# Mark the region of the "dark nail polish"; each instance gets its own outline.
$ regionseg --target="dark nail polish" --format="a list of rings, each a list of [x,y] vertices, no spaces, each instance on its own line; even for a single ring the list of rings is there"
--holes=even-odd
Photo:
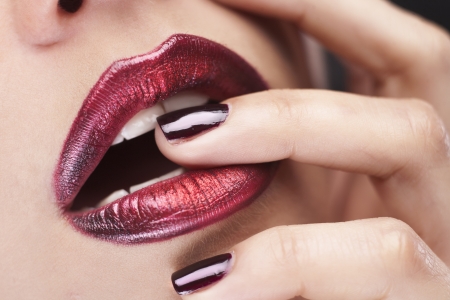
[[[165,136],[169,141],[179,139],[183,139],[195,136],[204,131],[217,127],[225,121],[229,113],[228,105],[224,104],[210,104],[202,106],[191,107],[168,113],[157,118],[157,121]]]
[[[231,253],[227,253],[210,258],[196,263],[182,269],[172,274],[172,281],[174,288],[179,295],[185,295],[190,294],[202,288],[210,285],[220,280],[228,273],[231,266],[231,261],[233,256]]]

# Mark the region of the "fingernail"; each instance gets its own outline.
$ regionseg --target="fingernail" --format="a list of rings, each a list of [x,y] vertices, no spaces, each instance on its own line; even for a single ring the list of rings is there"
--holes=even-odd
[[[158,123],[167,140],[171,141],[181,139],[189,138],[197,135],[205,131],[217,127],[225,121],[229,113],[229,108],[227,104],[210,104],[201,106],[191,107],[168,113],[157,118]]]
[[[229,272],[233,256],[231,253],[227,253],[203,260],[182,269],[172,274],[172,281],[175,291],[180,295],[187,295],[195,292],[200,289],[208,286],[220,280]]]

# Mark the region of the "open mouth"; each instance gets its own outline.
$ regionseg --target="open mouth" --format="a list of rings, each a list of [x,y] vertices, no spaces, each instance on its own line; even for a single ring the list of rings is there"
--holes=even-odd
[[[64,145],[54,176],[54,187],[57,200],[65,215],[77,230],[95,238],[121,243],[138,243],[159,241],[193,231],[221,220],[250,204],[268,186],[274,173],[274,164],[230,166],[203,170],[185,170],[165,158],[159,151],[154,140],[153,131],[156,125],[156,118],[162,114],[183,108],[205,104],[209,101],[220,101],[224,99],[267,89],[267,85],[250,65],[233,52],[223,46],[200,37],[188,35],[174,35],[150,53],[115,62],[104,73],[86,98],[72,126]]]
[[[79,191],[72,204],[71,211],[87,211],[104,206],[130,194],[161,181],[172,178],[185,173],[187,170],[169,160],[159,151],[154,138],[154,130],[157,125],[156,118],[164,114],[181,109],[205,104],[209,102],[216,102],[204,94],[192,92],[182,92],[171,98],[139,112],[123,127],[98,165]]]

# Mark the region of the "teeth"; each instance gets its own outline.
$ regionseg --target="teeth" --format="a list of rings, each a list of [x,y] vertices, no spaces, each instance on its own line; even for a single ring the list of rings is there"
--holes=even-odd
[[[120,143],[124,141],[124,138],[120,133],[115,139],[112,144],[112,146]]]
[[[182,174],[186,171],[185,170],[184,168],[179,168],[162,176],[143,183],[141,184],[130,187],[130,193],[129,193],[125,190],[119,190],[114,192],[97,204],[96,207],[101,207],[113,202],[119,199],[146,187],[161,181],[169,179]],[[92,207],[86,207],[82,210],[85,211],[89,211],[96,208]]]
[[[143,110],[139,112],[124,126],[119,134],[113,141],[112,146],[121,143],[125,140],[129,140],[135,138],[148,132],[155,129],[157,123],[156,118],[168,112],[170,112],[185,108],[202,105],[208,102],[208,96],[194,92],[182,92],[148,109]],[[181,168],[141,184],[130,187],[130,193],[133,193],[141,189],[161,181],[183,174],[185,170]],[[120,190],[114,192],[109,196],[101,201],[96,207],[101,207],[130,194],[125,190]]]
[[[113,192],[111,195],[101,201],[97,206],[98,207],[100,207],[106,205],[115,201],[125,196],[129,195],[129,193],[127,191],[123,190],[120,190]]]
[[[152,180],[145,182],[141,184],[130,187],[130,193],[133,193],[139,190],[156,183],[164,180],[172,178],[179,175],[183,174],[186,171],[182,168],[178,168],[180,169],[175,170],[164,175],[160,177],[152,179]]]
[[[148,109],[143,110],[136,114],[124,127],[121,132],[121,134],[125,139],[129,140],[139,136],[148,132],[156,128],[156,118],[164,114],[164,110],[161,104],[156,104],[156,105]]]
[[[203,94],[198,93],[194,92],[182,92],[162,102],[164,108],[167,113],[170,112],[189,107],[197,106],[207,104],[209,97]]]
[[[156,118],[166,113],[185,108],[202,105],[208,102],[209,97],[203,94],[192,92],[182,92],[148,109],[143,110],[137,113],[123,128],[112,144],[113,145],[121,143],[125,140],[129,140],[137,137],[155,129],[157,123]]]

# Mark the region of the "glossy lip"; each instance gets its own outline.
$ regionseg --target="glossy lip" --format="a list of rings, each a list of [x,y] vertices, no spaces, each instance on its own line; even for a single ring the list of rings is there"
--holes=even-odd
[[[198,229],[224,219],[252,202],[269,185],[274,173],[274,164],[231,166],[205,170],[195,170],[145,188],[98,209],[85,212],[70,212],[69,208],[78,191],[98,164],[123,126],[138,112],[183,91],[192,90],[207,94],[213,99],[220,100],[267,89],[267,85],[253,68],[238,55],[221,45],[203,38],[179,33],[171,37],[150,53],[114,62],[103,74],[88,95],[71,127],[54,174],[54,186],[57,202],[73,226],[81,232],[97,238],[120,243],[137,243],[159,241]]]

